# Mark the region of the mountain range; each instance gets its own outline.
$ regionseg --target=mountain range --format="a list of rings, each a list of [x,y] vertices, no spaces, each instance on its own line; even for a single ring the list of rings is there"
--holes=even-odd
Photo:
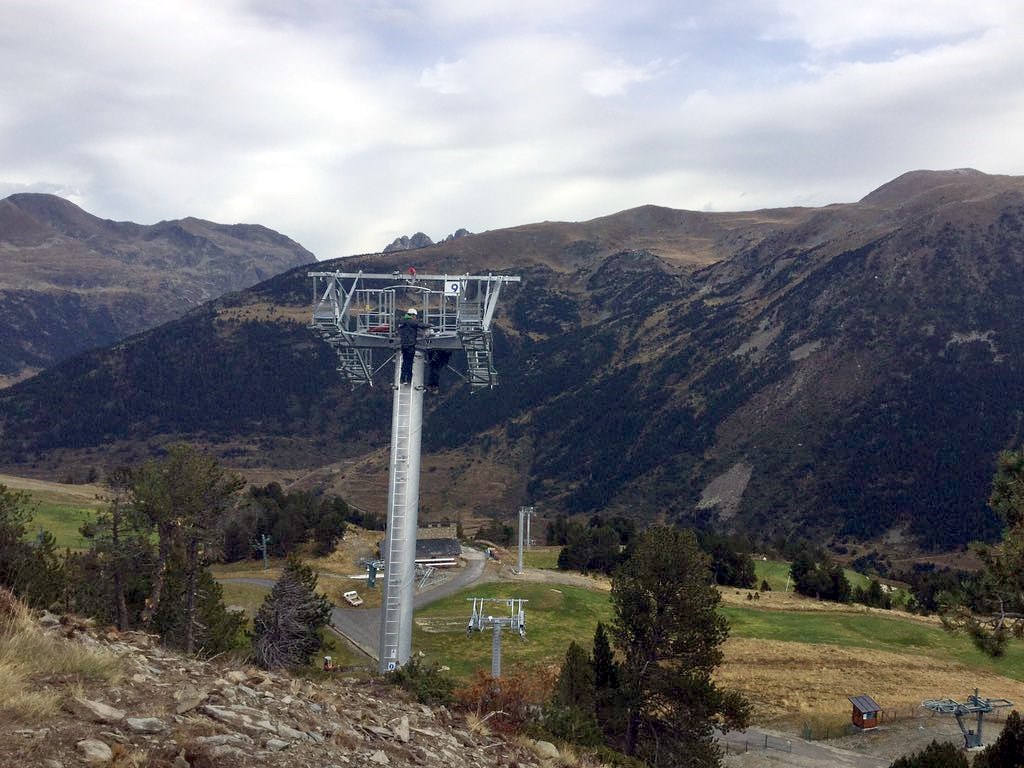
[[[248,287],[286,269],[313,261],[313,255],[291,240],[265,227],[253,225],[223,225],[192,218],[146,225],[100,219],[62,198],[45,194],[15,194],[0,201],[0,386],[19,381],[49,366],[91,348],[105,346],[132,334],[160,325],[221,294]]]
[[[639,519],[692,523],[745,532],[760,541],[799,536],[892,548],[946,550],[998,534],[999,522],[985,504],[996,452],[1021,443],[1024,330],[1024,179],[966,170],[906,173],[855,203],[734,213],[706,213],[647,206],[582,223],[547,222],[470,235],[419,250],[319,263],[317,269],[392,271],[408,267],[448,274],[491,271],[523,275],[523,283],[503,291],[494,340],[502,384],[493,391],[472,394],[458,382],[426,405],[421,499],[424,518],[510,514],[520,503],[533,502],[543,514],[623,513]],[[211,447],[233,465],[254,473],[277,473],[298,488],[331,489],[374,511],[385,509],[391,390],[387,387],[352,390],[338,380],[332,351],[307,328],[310,311],[309,267],[301,267],[198,307],[185,316],[116,344],[66,360],[0,394],[0,465],[14,471],[45,473],[70,462],[106,465],[137,459],[174,440],[187,439]]]

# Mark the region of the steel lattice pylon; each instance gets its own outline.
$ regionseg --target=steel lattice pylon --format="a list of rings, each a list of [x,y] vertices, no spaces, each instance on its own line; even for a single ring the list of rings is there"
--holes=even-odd
[[[954,715],[965,738],[965,745],[968,749],[982,746],[983,715],[990,713],[998,708],[1012,707],[1013,703],[1005,699],[980,698],[978,689],[975,689],[974,694],[967,696],[967,703],[960,703],[950,698],[934,700],[926,700],[922,702],[922,706],[939,714],[950,714]],[[963,717],[973,714],[977,716],[976,732],[966,727]]]
[[[415,566],[424,370],[424,355],[431,350],[465,351],[467,368],[465,377],[473,389],[494,387],[498,381],[491,354],[491,326],[501,288],[506,283],[520,282],[519,276],[485,275],[419,275],[411,268],[408,273],[377,274],[358,272],[310,272],[314,282],[312,327],[320,333],[338,354],[339,372],[349,383],[373,386],[375,375],[394,358],[392,429],[388,498],[388,521],[382,553],[384,565],[379,664],[382,673],[403,665],[410,659]],[[397,332],[399,310],[415,309],[431,330],[416,344],[411,383],[400,383],[400,345]],[[378,366],[374,356],[383,354],[388,358]]]

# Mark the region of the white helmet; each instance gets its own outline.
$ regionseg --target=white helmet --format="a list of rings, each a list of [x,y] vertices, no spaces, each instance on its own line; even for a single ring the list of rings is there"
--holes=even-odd
[[[414,308],[410,308],[407,312],[407,314],[412,316],[414,317],[418,316],[418,310]]]

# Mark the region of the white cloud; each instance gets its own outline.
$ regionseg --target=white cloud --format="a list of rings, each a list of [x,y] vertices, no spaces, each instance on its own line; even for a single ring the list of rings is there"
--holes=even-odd
[[[423,70],[420,77],[420,84],[424,87],[443,95],[462,94],[468,91],[466,80],[468,74],[466,61],[461,59],[453,62],[442,61]]]
[[[798,39],[816,49],[841,49],[881,41],[928,41],[940,38],[957,39],[994,27],[1020,22],[1021,10],[1005,0],[883,0],[776,0],[779,18],[765,30],[765,36]]]
[[[624,96],[630,86],[647,81],[655,77],[662,64],[660,60],[655,60],[643,66],[630,65],[623,62],[617,64],[588,71],[583,74],[583,84],[586,91],[598,97]]]
[[[912,168],[973,166],[993,172],[1024,173],[1024,157],[1015,128],[1024,116],[1023,51],[1024,9],[997,0],[859,3],[786,0],[716,4],[646,0],[625,4],[608,0],[463,2],[459,0],[296,0],[184,0],[168,5],[111,0],[6,0],[0,39],[0,194],[25,188],[58,191],[103,217],[144,222],[190,215],[216,220],[261,222],[295,238],[322,257],[375,250],[399,235],[421,230],[438,238],[461,226],[477,231],[543,219],[589,218],[643,203],[718,209],[854,200],[889,178]]]

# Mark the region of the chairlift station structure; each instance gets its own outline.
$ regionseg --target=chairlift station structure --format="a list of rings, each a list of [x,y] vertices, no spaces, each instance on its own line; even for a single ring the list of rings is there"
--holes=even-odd
[[[374,376],[394,360],[392,425],[387,526],[382,554],[384,561],[379,658],[379,670],[385,673],[407,663],[411,655],[412,618],[415,581],[415,552],[417,531],[425,357],[430,350],[465,351],[467,382],[472,389],[493,388],[497,383],[497,373],[492,362],[491,326],[502,285],[521,281],[519,276],[489,275],[419,275],[411,268],[407,273],[309,272],[314,284],[312,327],[319,332],[338,354],[340,376],[353,385],[374,386]],[[417,342],[411,383],[400,383],[401,354],[397,330],[399,312],[416,308],[420,318],[431,330]]]

